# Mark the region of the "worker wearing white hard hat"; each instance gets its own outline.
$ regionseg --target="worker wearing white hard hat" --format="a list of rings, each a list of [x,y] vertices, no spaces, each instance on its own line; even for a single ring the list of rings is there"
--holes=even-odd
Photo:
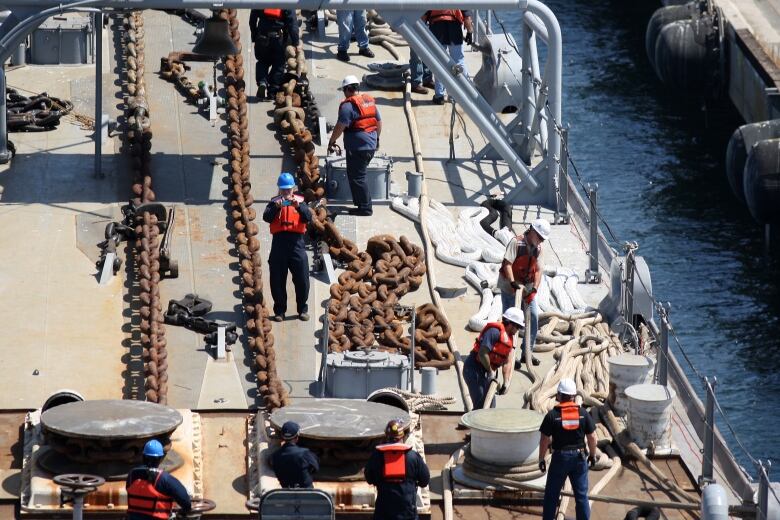
[[[528,326],[530,327],[530,347],[532,352],[538,329],[538,319],[539,309],[535,298],[542,280],[543,270],[540,261],[541,247],[543,242],[549,238],[550,232],[550,223],[543,219],[535,219],[523,235],[514,238],[508,243],[499,273],[498,286],[501,292],[503,310],[516,306],[517,291],[522,291],[522,308],[530,307],[530,317]],[[539,365],[540,361],[535,356],[531,356],[533,365]],[[523,338],[523,353],[527,347]]]
[[[557,390],[557,405],[545,415],[540,427],[539,468],[543,473],[547,472],[547,463],[546,458],[548,449],[553,448],[545,488],[543,504],[543,520],[554,520],[560,497],[560,493],[566,479],[570,480],[575,495],[576,513],[577,520],[590,520],[590,511],[588,497],[588,467],[594,467],[596,460],[596,448],[595,423],[587,411],[575,401],[577,390],[575,382],[566,377],[559,382]]]
[[[508,389],[514,364],[514,337],[524,324],[523,312],[515,306],[504,311],[501,322],[487,323],[475,341],[472,350],[464,363],[463,376],[468,387],[474,409],[483,408],[485,404],[485,400],[491,381],[496,379],[500,368],[503,380],[497,391],[499,395],[505,394]],[[490,407],[495,407],[495,399],[490,403]]]
[[[373,214],[372,201],[367,180],[367,168],[379,145],[379,138],[382,128],[381,116],[374,98],[359,91],[360,81],[355,75],[348,75],[342,80],[341,89],[345,96],[339,107],[338,119],[328,144],[328,153],[332,154],[337,152],[336,142],[343,134],[346,159],[347,176],[355,208],[350,208],[349,213],[362,216],[369,216]]]

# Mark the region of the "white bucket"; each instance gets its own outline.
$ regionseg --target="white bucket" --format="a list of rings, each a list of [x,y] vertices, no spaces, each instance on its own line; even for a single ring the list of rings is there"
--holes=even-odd
[[[652,444],[657,448],[667,448],[671,446],[671,426],[670,421],[672,408],[671,404],[676,395],[674,390],[663,385],[649,384],[641,384],[631,386],[625,390],[629,405],[628,418],[628,429],[635,443],[641,448],[647,448]]]
[[[615,414],[619,416],[625,415],[628,411],[628,404],[626,399],[625,390],[630,386],[649,382],[652,374],[653,362],[649,357],[631,354],[622,354],[607,359],[609,368],[609,393],[608,400]]]
[[[534,463],[538,460],[538,449],[540,437],[539,428],[544,416],[538,412],[522,409],[493,408],[475,410],[464,415],[460,421],[471,429],[471,440],[470,447],[472,455],[480,461],[505,466],[517,466],[525,464]]]

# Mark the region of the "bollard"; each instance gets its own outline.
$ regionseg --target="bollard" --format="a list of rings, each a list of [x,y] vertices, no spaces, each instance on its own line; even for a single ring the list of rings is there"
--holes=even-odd
[[[438,373],[437,369],[433,367],[422,367],[421,370],[421,393],[424,395],[436,395],[436,377]]]
[[[669,345],[669,332],[671,328],[668,318],[668,314],[670,309],[670,305],[668,302],[665,304],[658,304],[658,310],[660,317],[660,343],[661,355],[658,359],[658,385],[667,386],[668,380],[668,367]]]
[[[423,175],[422,173],[410,171],[406,171],[406,177],[408,186],[407,189],[407,193],[410,198],[419,198],[421,194]]]
[[[600,284],[601,278],[599,269],[598,234],[598,222],[597,199],[598,184],[594,183],[587,186],[590,203],[589,226],[590,233],[589,246],[589,268],[585,273],[585,277],[588,283]]]
[[[706,393],[705,418],[703,441],[704,440],[702,467],[702,474],[699,476],[698,483],[700,487],[707,483],[713,482],[713,460],[714,442],[715,420],[714,412],[715,404],[715,397],[714,388],[717,384],[717,380],[714,376],[711,383],[706,377],[704,381]]]

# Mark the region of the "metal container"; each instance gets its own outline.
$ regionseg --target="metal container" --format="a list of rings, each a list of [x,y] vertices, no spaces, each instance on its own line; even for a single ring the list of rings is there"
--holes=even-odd
[[[94,31],[92,17],[76,13],[70,13],[50,18],[43,22],[32,34],[30,50],[30,63],[42,65],[63,64],[85,64],[93,62],[94,54]]]
[[[438,373],[438,369],[434,367],[421,367],[421,393],[424,395],[432,395],[436,394],[436,377]]]
[[[408,384],[409,372],[409,358],[403,355],[377,351],[348,351],[341,353],[330,353],[327,357],[326,384],[326,392],[329,397],[356,399],[365,399],[374,391],[383,388],[392,387],[406,389]]]
[[[652,373],[653,363],[651,359],[645,356],[630,354],[623,354],[621,355],[608,358],[609,374],[609,393],[608,400],[615,414],[621,416],[625,415],[628,411],[628,403],[625,393],[625,389],[631,386],[648,382]]]
[[[628,387],[625,391],[628,401],[628,429],[635,443],[641,448],[648,448],[651,444],[657,448],[666,448],[671,446],[671,404],[676,395],[673,389],[658,384],[640,384]]]
[[[346,156],[330,156],[326,158],[325,179],[327,198],[331,201],[352,201],[352,196],[347,175],[346,162]],[[366,177],[369,193],[373,200],[387,200],[390,192],[390,179],[392,167],[392,160],[385,154],[375,154],[369,163],[366,172]]]
[[[461,422],[471,429],[471,442],[470,447],[472,455],[478,460],[503,466],[516,466],[536,462],[538,458],[538,449],[540,437],[539,428],[545,416],[532,410],[501,408],[496,409],[480,409],[469,412],[462,417]]]
[[[407,185],[408,183],[407,193],[409,197],[416,198],[420,197],[422,185],[423,176],[420,172],[407,171],[406,173]]]
[[[722,486],[713,483],[708,485],[702,490],[701,515],[701,520],[728,520],[729,516],[727,495],[725,490]]]

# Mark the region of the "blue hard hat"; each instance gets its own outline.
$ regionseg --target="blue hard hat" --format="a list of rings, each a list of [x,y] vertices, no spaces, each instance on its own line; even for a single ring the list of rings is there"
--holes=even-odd
[[[143,451],[143,455],[147,457],[155,457],[159,458],[164,457],[164,452],[162,444],[156,439],[152,439],[145,444]]]
[[[290,189],[295,187],[295,181],[293,177],[290,173],[284,172],[280,174],[277,182],[277,186],[281,189]]]
[[[285,440],[289,440],[293,439],[298,435],[300,430],[300,426],[296,422],[292,421],[288,421],[283,424],[281,431],[282,437]]]

